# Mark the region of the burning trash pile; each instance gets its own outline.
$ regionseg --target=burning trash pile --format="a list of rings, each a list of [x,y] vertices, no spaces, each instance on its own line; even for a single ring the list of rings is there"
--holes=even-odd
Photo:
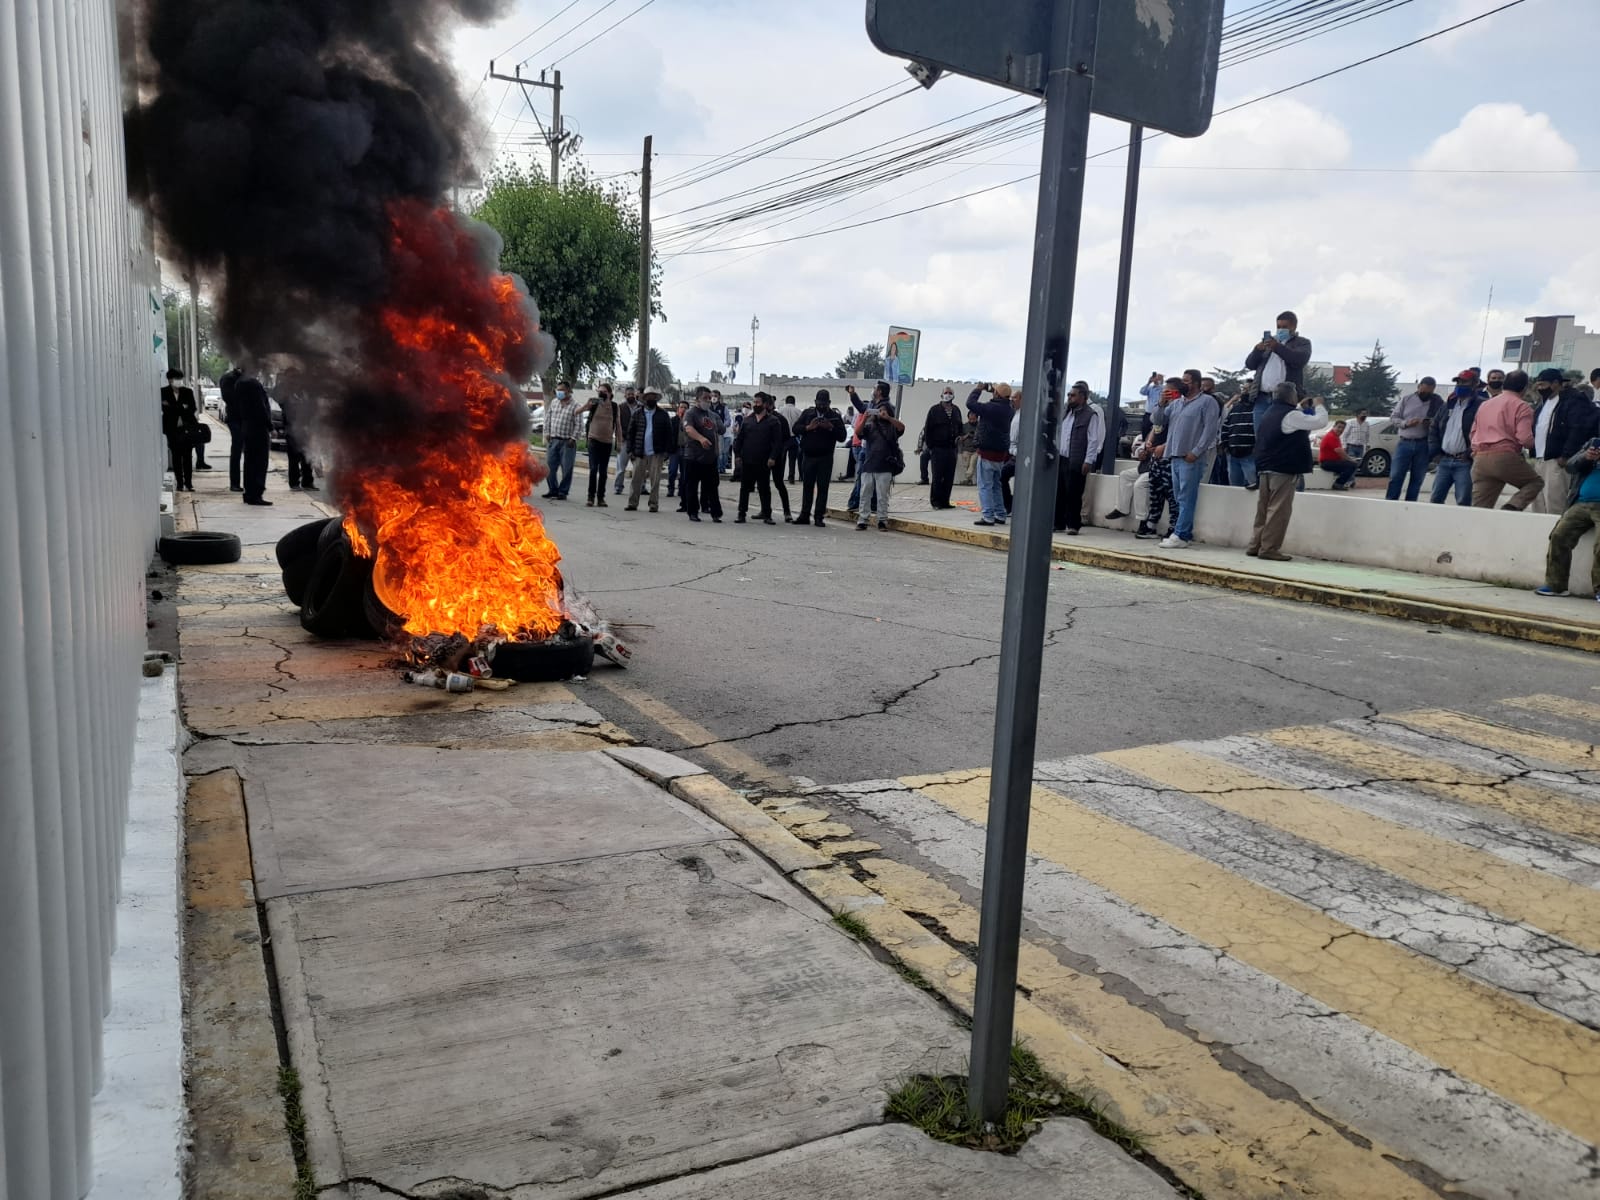
[[[298,436],[332,462],[330,482],[343,517],[300,527],[277,545],[285,588],[307,630],[328,638],[375,636],[396,643],[423,680],[564,678],[588,672],[597,648],[622,665],[629,655],[593,613],[564,592],[557,549],[527,499],[545,472],[529,455],[526,406],[518,386],[551,365],[555,347],[540,328],[538,309],[520,279],[498,272],[499,235],[443,206],[445,190],[473,176],[466,143],[474,124],[439,50],[441,14],[491,19],[495,0],[400,0],[384,5],[327,4],[324,0],[147,0],[148,52],[138,82],[139,105],[129,114],[130,178],[157,223],[165,257],[193,265],[217,296],[218,336],[249,372],[294,379]]]

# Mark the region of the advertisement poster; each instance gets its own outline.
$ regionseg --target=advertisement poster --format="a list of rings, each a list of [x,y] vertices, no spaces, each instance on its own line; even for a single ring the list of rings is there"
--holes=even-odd
[[[920,331],[901,327],[890,327],[885,345],[885,363],[883,377],[885,381],[895,384],[911,385],[915,382],[917,359],[920,341]]]

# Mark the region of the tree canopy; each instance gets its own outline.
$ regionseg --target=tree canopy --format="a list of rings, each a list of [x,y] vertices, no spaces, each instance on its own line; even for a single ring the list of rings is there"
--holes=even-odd
[[[557,358],[550,371],[578,379],[617,361],[617,342],[637,327],[641,233],[640,218],[626,191],[594,182],[579,169],[564,175],[559,189],[537,174],[507,167],[489,178],[485,197],[473,215],[496,229],[503,239],[500,267],[523,278],[538,305],[542,328],[556,340]],[[653,314],[659,315],[660,269],[652,257],[651,302]]]
[[[1343,390],[1341,407],[1352,412],[1364,408],[1375,413],[1389,410],[1397,391],[1399,372],[1389,367],[1380,342],[1375,342],[1372,354],[1366,359],[1353,365],[1350,381]]]
[[[851,349],[837,365],[835,370],[836,378],[855,378],[882,379],[885,368],[884,345],[880,343],[873,343],[858,349]]]

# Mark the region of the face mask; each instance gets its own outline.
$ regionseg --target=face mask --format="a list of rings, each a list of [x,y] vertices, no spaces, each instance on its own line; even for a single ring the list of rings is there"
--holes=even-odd
[[[1280,343],[1286,343],[1292,335],[1289,329],[1279,328],[1274,331],[1274,338]]]
[[[556,394],[557,400],[564,401],[568,399],[568,393],[563,390],[558,390]]]
[[[1553,393],[1553,389],[1546,387],[1539,387],[1535,389],[1539,395],[1546,398],[1550,397]]]
[[[645,402],[645,406],[649,409],[653,410],[657,408],[657,401],[653,399],[649,399]]]

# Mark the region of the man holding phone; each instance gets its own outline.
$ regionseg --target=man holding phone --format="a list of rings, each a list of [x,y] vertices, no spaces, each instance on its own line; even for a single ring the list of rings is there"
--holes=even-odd
[[[896,468],[904,470],[904,459],[898,443],[906,427],[895,415],[886,392],[881,396],[875,396],[872,407],[858,419],[856,427],[864,448],[858,478],[860,489],[857,531],[866,529],[875,505],[879,531],[888,531],[889,500]]]
[[[1556,597],[1568,595],[1572,553],[1577,544],[1590,529],[1600,529],[1600,468],[1600,438],[1590,438],[1578,452],[1569,457],[1566,466],[1575,498],[1550,533],[1545,583],[1535,591],[1539,596]],[[1590,591],[1600,603],[1600,554],[1596,554],[1591,569]]]
[[[1312,341],[1298,334],[1298,318],[1293,311],[1286,310],[1278,315],[1274,329],[1263,331],[1262,340],[1252,349],[1245,362],[1246,369],[1254,371],[1257,395],[1269,400],[1275,396],[1277,386],[1285,382],[1295,385],[1297,396],[1304,394],[1303,377],[1305,368],[1312,355]]]

